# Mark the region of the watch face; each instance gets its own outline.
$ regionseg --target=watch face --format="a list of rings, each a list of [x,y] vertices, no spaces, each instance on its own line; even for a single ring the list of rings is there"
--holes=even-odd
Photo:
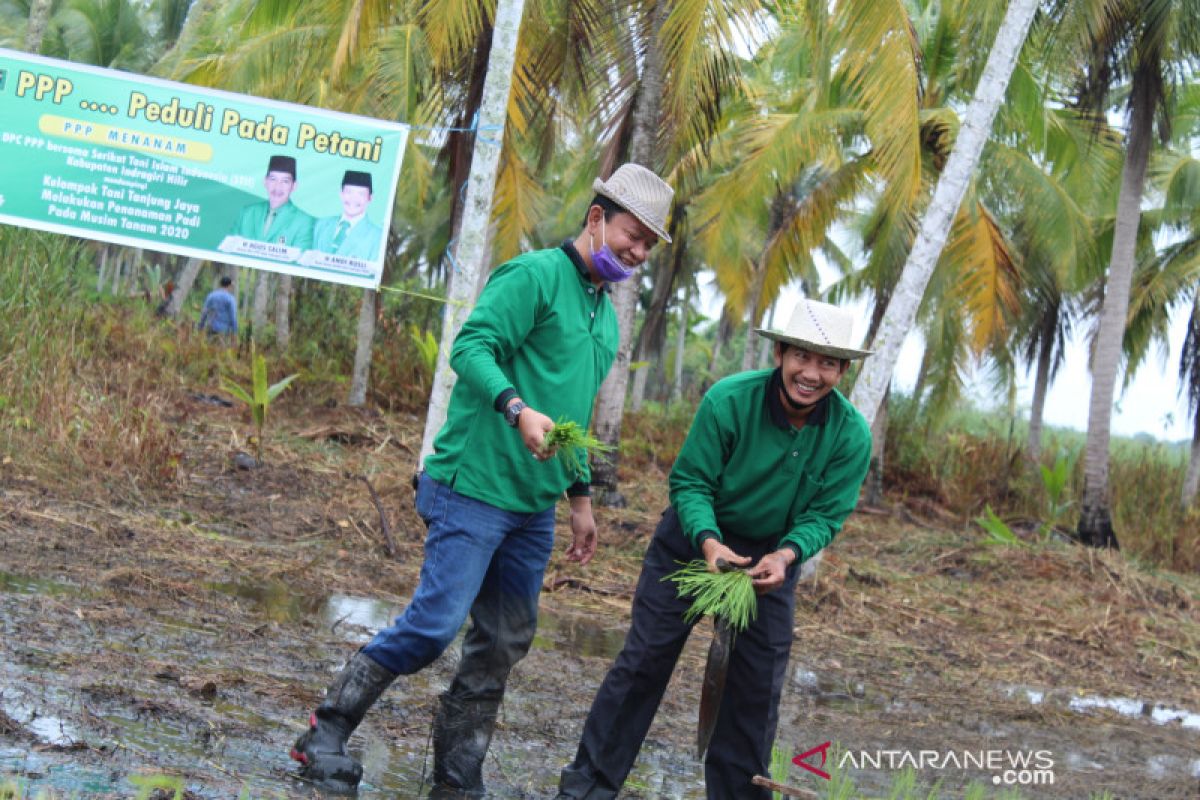
[[[526,407],[523,403],[518,402],[513,404],[506,409],[505,415],[507,423],[511,426],[516,427],[520,412]]]

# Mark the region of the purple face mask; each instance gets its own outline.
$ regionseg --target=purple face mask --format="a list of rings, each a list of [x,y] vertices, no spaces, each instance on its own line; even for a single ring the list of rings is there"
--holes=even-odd
[[[610,282],[622,282],[635,274],[636,269],[627,268],[605,242],[605,222],[602,217],[602,248],[598,251],[592,250],[590,254],[596,273],[602,280]]]

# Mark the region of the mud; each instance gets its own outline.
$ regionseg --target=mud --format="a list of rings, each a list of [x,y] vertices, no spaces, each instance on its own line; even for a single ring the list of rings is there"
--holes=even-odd
[[[0,475],[0,785],[89,797],[134,797],[153,776],[174,776],[196,798],[316,796],[294,777],[286,752],[336,669],[375,630],[402,609],[420,568],[420,525],[412,511],[403,435],[398,445],[347,447],[294,440],[258,471],[238,472],[222,448],[195,446],[179,486],[134,502],[106,503],[102,495],[33,478],[11,464]],[[855,608],[906,608],[879,545],[917,535],[896,520],[855,516],[832,563],[833,575],[801,587],[791,675],[781,712],[778,748],[785,761],[830,741],[829,764],[858,788],[847,796],[887,796],[899,773],[923,752],[967,754],[1045,751],[1052,761],[1053,785],[1016,786],[1024,797],[1200,798],[1199,661],[1187,638],[1156,649],[1130,642],[1030,638],[1030,645],[996,654],[989,626],[941,607],[863,616]],[[591,697],[623,639],[638,558],[656,520],[661,486],[631,510],[601,514],[602,550],[594,565],[581,569],[553,560],[533,651],[515,670],[484,775],[495,798],[552,797],[559,769],[571,759]],[[351,741],[365,763],[364,798],[419,797],[431,768],[430,724],[435,697],[450,682],[458,643],[428,670],[396,682]],[[692,757],[701,669],[709,634],[702,625],[691,640],[623,797],[702,798],[702,770]],[[927,755],[915,781],[954,798],[974,782],[999,797],[1001,769],[930,767]],[[353,474],[374,474],[399,541],[398,558],[385,556],[377,513]],[[1195,614],[1188,589],[1146,601],[1149,615]],[[793,785],[824,793],[831,782],[792,764],[784,777]],[[223,417],[197,422],[193,442],[211,441]],[[973,564],[948,564],[970,595]],[[863,626],[865,618],[887,618],[886,630]],[[917,553],[912,575],[928,569],[929,561]],[[1051,570],[1076,569],[1069,554]]]

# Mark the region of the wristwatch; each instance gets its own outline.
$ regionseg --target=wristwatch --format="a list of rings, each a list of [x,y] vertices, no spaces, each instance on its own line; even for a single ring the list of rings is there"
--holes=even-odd
[[[504,417],[507,424],[511,427],[516,428],[517,426],[520,413],[528,407],[524,402],[518,400],[507,406],[504,412]]]

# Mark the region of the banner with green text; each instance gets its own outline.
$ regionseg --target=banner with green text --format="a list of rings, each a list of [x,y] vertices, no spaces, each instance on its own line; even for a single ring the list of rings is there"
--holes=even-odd
[[[387,236],[408,126],[71,63],[0,49],[0,222],[103,241],[363,287],[379,287]]]

